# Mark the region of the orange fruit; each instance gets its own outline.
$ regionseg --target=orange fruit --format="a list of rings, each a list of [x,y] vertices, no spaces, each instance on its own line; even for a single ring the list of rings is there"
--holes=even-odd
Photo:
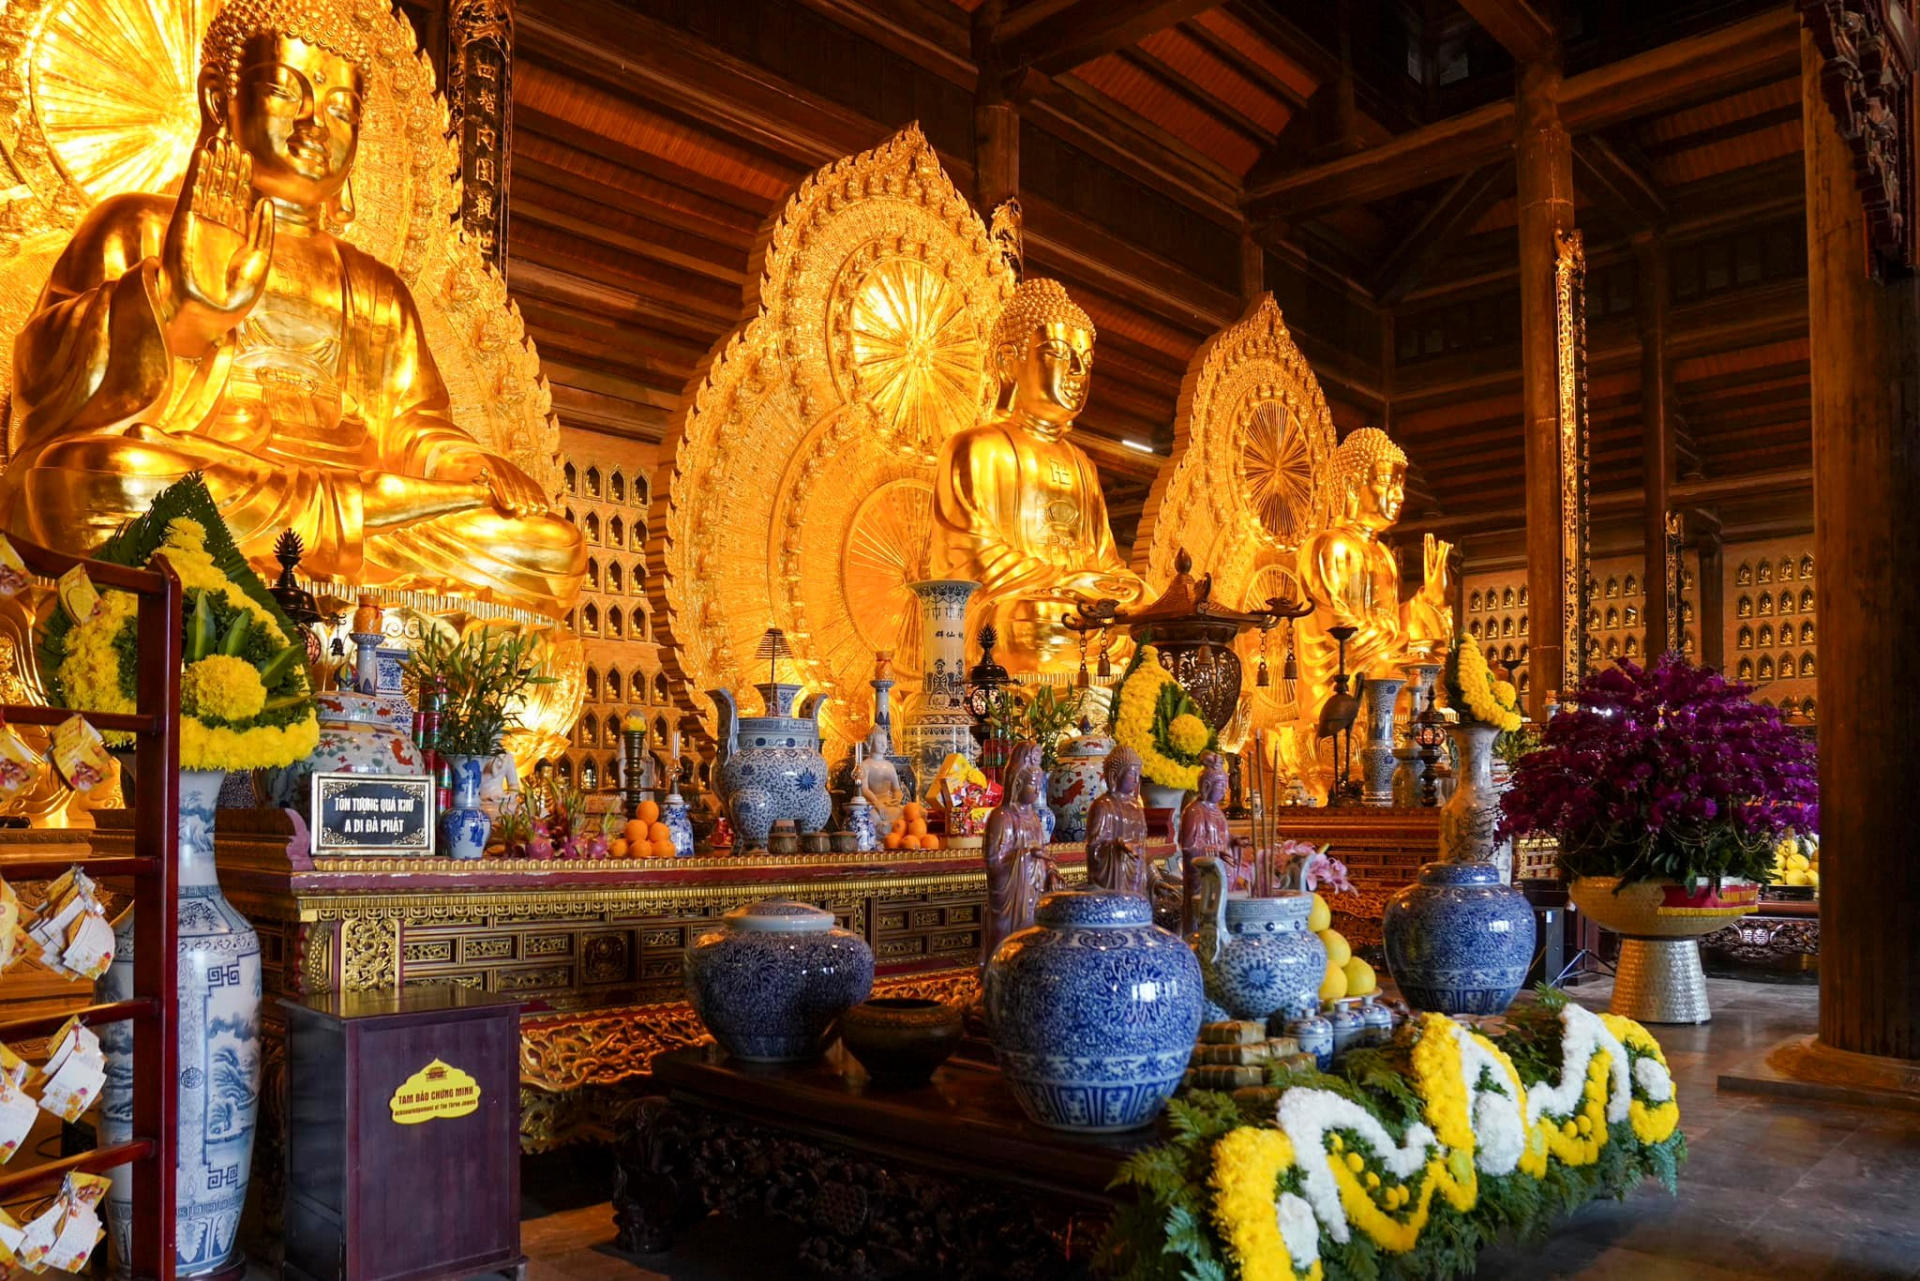
[[[925,837],[928,833],[928,827],[926,821],[922,818],[915,818],[908,822],[907,829],[909,834],[915,837]]]
[[[664,823],[655,821],[649,823],[647,834],[650,841],[657,845],[663,841],[671,845],[672,835],[670,831]]]
[[[917,802],[910,802],[905,805],[903,812],[905,819],[909,821],[924,820],[926,816],[926,812],[923,806]]]
[[[660,816],[660,809],[657,803],[651,800],[641,801],[638,808],[637,817],[638,821],[650,825],[656,824]]]
[[[653,840],[650,846],[651,856],[658,858],[670,858],[675,856],[675,851],[671,839]]]
[[[630,848],[628,839],[617,838],[610,842],[609,849],[610,856],[616,858],[626,857]]]
[[[639,844],[648,841],[647,830],[648,826],[646,822],[637,818],[628,821],[624,827],[624,837],[629,844]]]
[[[891,831],[882,838],[883,848],[890,850],[897,850],[901,848],[903,840],[902,834],[896,831]]]
[[[936,835],[930,834],[921,838],[921,848],[925,850],[938,850],[941,846],[940,837]]]

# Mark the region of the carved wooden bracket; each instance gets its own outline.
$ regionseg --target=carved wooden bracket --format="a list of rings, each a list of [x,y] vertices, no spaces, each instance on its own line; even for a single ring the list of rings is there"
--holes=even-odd
[[[1825,63],[1821,76],[1822,93],[1853,153],[1856,178],[1867,217],[1869,244],[1882,268],[1910,269],[1916,261],[1913,210],[1915,183],[1912,126],[1915,31],[1905,0],[1798,0],[1799,13]]]

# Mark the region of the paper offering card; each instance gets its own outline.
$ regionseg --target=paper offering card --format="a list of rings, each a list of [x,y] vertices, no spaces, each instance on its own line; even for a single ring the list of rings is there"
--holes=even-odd
[[[62,956],[62,966],[87,980],[97,979],[106,972],[113,959],[115,944],[113,930],[96,904],[83,914],[70,927],[66,946]]]
[[[87,792],[112,776],[115,767],[103,735],[77,713],[56,727],[53,733],[52,758],[63,779],[76,791]]]
[[[9,1161],[27,1137],[38,1114],[37,1104],[30,1094],[6,1075],[0,1073],[0,1165]]]

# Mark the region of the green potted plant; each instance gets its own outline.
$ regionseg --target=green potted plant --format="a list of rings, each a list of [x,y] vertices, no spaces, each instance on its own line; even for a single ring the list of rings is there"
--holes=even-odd
[[[553,683],[551,677],[537,674],[531,662],[537,639],[517,630],[483,624],[459,635],[450,628],[430,628],[408,658],[406,666],[424,696],[431,690],[441,699],[437,749],[448,762],[452,777],[452,804],[440,823],[445,852],[456,859],[481,858],[490,836],[491,820],[479,805],[482,778],[489,763],[502,754],[505,736],[521,727],[518,711],[530,689]]]

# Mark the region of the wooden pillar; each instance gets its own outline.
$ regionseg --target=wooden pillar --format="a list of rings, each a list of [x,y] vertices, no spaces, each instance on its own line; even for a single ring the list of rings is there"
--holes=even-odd
[[[447,8],[446,31],[447,89],[453,135],[459,139],[462,188],[461,223],[469,238],[479,243],[483,255],[504,278],[507,270],[507,227],[512,135],[513,0],[454,0]]]
[[[1540,715],[1547,695],[1562,685],[1566,594],[1562,568],[1557,326],[1555,299],[1556,234],[1574,228],[1571,143],[1556,111],[1561,69],[1556,58],[1527,64],[1521,71],[1518,97],[1516,151],[1521,309],[1526,536],[1532,641],[1530,653],[1532,709]]]
[[[1725,670],[1724,568],[1722,561],[1722,542],[1718,534],[1701,535],[1697,543],[1698,571],[1696,587],[1696,633],[1698,640],[1697,658],[1702,665]]]
[[[992,36],[1005,8],[1003,0],[986,0],[972,14],[972,43],[978,71],[974,110],[975,192],[977,205],[985,215],[1019,194],[1019,116],[1016,106],[1007,95],[999,53]]]
[[[1668,298],[1667,262],[1663,240],[1656,233],[1635,236],[1638,273],[1636,315],[1641,352],[1641,395],[1643,442],[1644,645],[1649,662],[1669,648],[1678,648],[1678,619],[1669,616],[1677,585],[1669,581],[1667,520],[1670,506],[1670,491],[1677,474],[1677,449],[1666,354]]]
[[[1855,147],[1842,136],[1822,90],[1826,62],[1809,35],[1802,35],[1803,125],[1807,202],[1815,528],[1821,659],[1817,680],[1822,831],[1820,1044],[1828,1050],[1920,1061],[1920,861],[1916,849],[1912,770],[1915,725],[1920,725],[1920,685],[1901,663],[1920,634],[1920,323],[1920,279],[1896,266],[1875,280]],[[1895,112],[1895,133],[1914,127]]]
[[[1249,310],[1258,303],[1266,291],[1265,274],[1265,249],[1250,227],[1244,227],[1241,233],[1239,245],[1240,291],[1243,310]]]

